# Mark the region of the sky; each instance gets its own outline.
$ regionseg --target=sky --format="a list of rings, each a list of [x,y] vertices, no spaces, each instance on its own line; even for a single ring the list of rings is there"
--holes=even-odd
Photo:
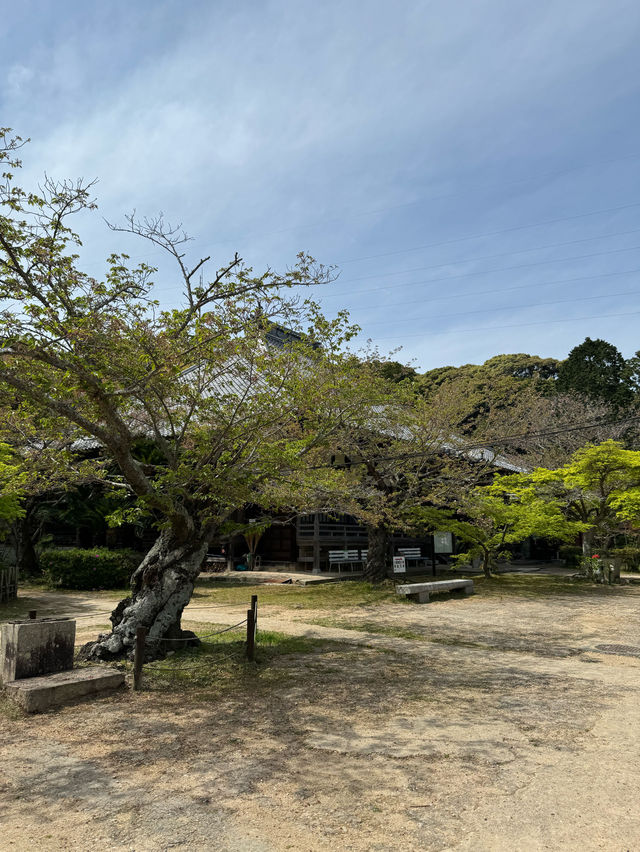
[[[107,255],[117,250],[159,266],[154,294],[167,307],[179,303],[179,278],[144,241],[109,231],[103,219],[118,223],[134,208],[141,216],[162,212],[194,237],[189,249],[195,260],[210,253],[221,267],[237,252],[258,272],[268,267],[283,271],[302,250],[339,269],[338,280],[313,292],[330,316],[345,307],[373,345],[422,370],[482,361],[506,351],[562,358],[587,336],[605,338],[630,357],[640,346],[640,5],[634,0],[465,0],[395,0],[219,2],[151,0],[95,2],[24,0],[0,16],[0,123],[33,140],[23,152],[26,185],[43,176],[97,178],[98,212],[82,220],[83,262],[90,275],[102,276]]]

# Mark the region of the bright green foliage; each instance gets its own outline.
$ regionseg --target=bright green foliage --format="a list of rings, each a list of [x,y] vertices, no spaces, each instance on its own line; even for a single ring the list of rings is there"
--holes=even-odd
[[[541,498],[532,490],[523,489],[518,495],[506,493],[501,484],[475,488],[467,497],[459,501],[457,514],[445,510],[425,507],[416,510],[414,514],[415,523],[419,528],[431,531],[444,530],[451,532],[468,546],[466,551],[457,554],[455,558],[460,563],[467,563],[478,557],[482,560],[483,570],[488,577],[497,559],[509,557],[509,545],[521,542],[530,536],[543,537],[567,541],[573,539],[586,526],[579,522],[568,520],[558,502]]]
[[[528,474],[501,478],[495,488],[516,494],[519,500],[525,495],[532,495],[537,499],[559,506],[567,519],[583,522],[586,526],[585,555],[589,553],[591,542],[604,551],[613,545],[616,536],[621,534],[636,535],[640,532],[640,451],[627,450],[618,442],[609,440],[597,445],[586,446],[574,454],[569,464],[554,470],[539,468]]]
[[[20,500],[23,480],[19,466],[9,446],[0,443],[0,520],[9,523],[22,515],[23,511],[20,504]]]

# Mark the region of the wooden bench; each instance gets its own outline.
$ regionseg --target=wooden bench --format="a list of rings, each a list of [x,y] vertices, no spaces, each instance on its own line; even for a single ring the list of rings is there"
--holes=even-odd
[[[420,603],[424,603],[428,602],[431,594],[439,592],[456,591],[463,591],[466,595],[473,594],[473,580],[469,579],[457,579],[451,580],[437,581],[422,583],[400,585],[396,587],[396,593],[406,596]]]

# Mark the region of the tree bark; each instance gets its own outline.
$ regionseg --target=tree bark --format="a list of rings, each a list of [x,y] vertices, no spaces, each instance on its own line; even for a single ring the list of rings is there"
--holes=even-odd
[[[364,578],[372,582],[380,582],[386,579],[391,560],[391,543],[389,531],[384,526],[377,526],[375,527],[368,527],[368,547],[367,560],[364,571]]]
[[[27,506],[24,516],[16,520],[13,525],[12,532],[15,544],[16,560],[20,573],[24,576],[31,577],[36,576],[39,572],[39,562],[34,542],[34,532],[31,514],[31,506]]]
[[[483,560],[482,564],[484,576],[488,579],[491,579],[492,576],[491,571],[491,563],[490,552],[487,550],[483,550]]]
[[[131,596],[118,604],[111,617],[113,628],[111,633],[100,636],[97,642],[89,642],[81,649],[80,658],[86,660],[110,660],[132,657],[137,627],[147,628],[147,658],[152,659],[163,655],[169,646],[175,649],[181,647],[162,640],[181,638],[191,639],[190,644],[197,644],[194,634],[180,630],[181,614],[191,598],[195,582],[200,571],[208,548],[208,539],[195,537],[187,542],[179,541],[169,529],[162,532],[133,575],[131,581]]]

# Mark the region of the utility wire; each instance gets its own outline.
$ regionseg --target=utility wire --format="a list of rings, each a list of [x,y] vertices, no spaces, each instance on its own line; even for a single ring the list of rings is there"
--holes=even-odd
[[[549,248],[588,242],[605,238],[639,233],[640,229],[630,229],[630,230],[538,246],[520,250],[450,261],[450,262],[384,273],[377,273],[358,277],[339,282],[341,286],[349,285],[354,282],[396,276],[415,272],[439,269],[486,260],[543,250]],[[437,281],[448,280],[473,275],[488,274],[516,269],[534,267],[540,265],[599,256],[633,250],[640,246],[632,246],[575,256],[560,258],[550,259],[488,270],[475,271],[458,275],[393,285],[395,287],[415,285]],[[388,287],[381,287],[355,291],[349,295],[356,295],[360,293],[375,292]],[[152,292],[158,294],[171,291],[174,287],[159,287],[155,286]],[[344,292],[327,294],[321,298],[335,298],[344,297]],[[332,286],[336,281],[323,283],[317,286]]]
[[[339,266],[351,263],[403,254],[408,252],[415,251],[483,238],[515,232],[545,225],[574,220],[602,214],[616,212],[640,206],[640,202],[633,203],[562,217],[554,218],[498,230],[483,232],[426,244],[409,248],[338,261]]]
[[[436,320],[460,316],[499,311],[527,309],[537,307],[571,303],[572,304],[583,301],[603,299],[609,299],[631,295],[636,295],[640,296],[640,292],[636,289],[612,293],[607,293],[594,296],[583,296],[566,299],[543,302],[518,305],[502,305],[468,311],[462,311],[449,314],[431,314],[427,316],[411,316],[411,322],[431,320]],[[378,320],[380,321],[367,322],[367,327],[373,325],[389,325],[389,320]],[[399,319],[394,322],[406,322],[406,320]],[[394,305],[384,305],[385,309]]]
[[[570,433],[640,421],[640,415],[630,415],[630,416],[609,421],[603,421],[575,426],[561,427],[557,429],[490,437],[482,442],[461,444],[450,447],[457,452],[463,453],[478,449],[488,450],[494,445],[513,441],[544,437],[553,437],[560,434]],[[424,457],[433,455],[434,450],[422,450],[414,452],[397,454],[386,456],[377,456],[369,460],[374,463]],[[334,464],[326,463],[297,469],[296,472],[335,468]],[[350,465],[357,466],[358,462],[353,461]]]
[[[391,285],[394,290],[398,288],[438,282],[447,282],[463,278],[493,274],[527,268],[532,268],[545,265],[592,258],[633,251],[640,249],[640,244],[628,247],[613,249],[592,253],[567,257],[550,259],[485,270],[479,270],[453,275],[395,284]],[[353,297],[363,294],[391,289],[388,285],[377,287],[351,291],[347,295],[343,292],[327,294],[321,298],[340,298],[344,299],[346,295]],[[422,269],[429,269],[433,267],[423,267],[405,271],[409,272],[418,271]],[[404,273],[386,273],[390,276]],[[383,275],[370,277],[385,277]]]
[[[494,259],[560,247],[609,238],[629,235],[639,233],[640,227],[627,230],[614,232],[558,242],[548,243],[542,245],[492,254],[453,260],[446,263],[442,263],[427,267],[420,267],[419,270],[442,268],[460,264],[476,262]],[[352,281],[367,280],[369,278],[384,277],[384,273],[380,275],[365,276],[349,279]],[[402,274],[401,272],[388,274]]]
[[[389,335],[371,338],[373,341],[392,340],[397,340],[420,337],[428,337],[472,332],[501,330],[569,322],[575,322],[592,319],[599,319],[629,317],[639,315],[640,311],[619,313],[591,315],[576,317],[567,317],[563,319],[549,320],[485,327],[458,327],[447,330],[434,331],[430,329],[418,333]]]
[[[527,289],[538,288],[582,281],[596,280],[604,278],[640,273],[640,266],[632,269],[574,277],[550,281],[523,284],[482,290],[466,290],[446,295],[439,295],[435,297],[389,302],[384,303],[383,308],[397,307],[412,304],[427,304],[440,301],[446,301],[458,298],[470,297],[495,294]]]

